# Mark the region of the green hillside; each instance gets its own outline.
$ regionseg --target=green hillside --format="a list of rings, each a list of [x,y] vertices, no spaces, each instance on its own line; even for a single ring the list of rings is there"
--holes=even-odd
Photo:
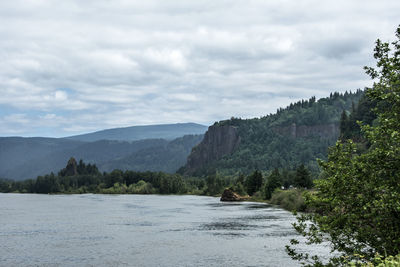
[[[193,149],[187,164],[178,171],[183,174],[200,176],[217,172],[223,175],[240,174],[238,173],[248,174],[256,170],[269,171],[275,168],[286,169],[294,169],[302,164],[306,165],[311,171],[315,177],[319,172],[316,158],[326,159],[327,149],[335,143],[339,136],[339,122],[343,110],[349,111],[359,100],[363,94],[362,89],[352,93],[333,93],[328,97],[317,100],[313,97],[308,100],[304,100],[291,104],[287,107],[278,109],[276,114],[271,114],[261,118],[247,119],[233,118],[215,123],[207,133],[203,142]],[[219,158],[209,158],[213,154],[218,154],[218,150],[230,151],[229,146],[233,142],[219,143],[218,132],[227,132],[227,127],[232,128],[236,132],[238,141],[232,153],[227,153]],[[230,135],[234,135],[231,130]]]
[[[165,143],[154,146],[144,148],[127,156],[104,163],[99,165],[100,170],[110,172],[114,169],[140,171],[160,171],[168,173],[173,173],[181,167],[185,162],[193,147],[199,143],[202,139],[204,135],[186,135],[169,142],[165,141]]]
[[[185,164],[186,158],[190,154],[191,148],[201,141],[202,135],[187,135],[171,141],[163,139],[148,139],[129,142],[121,141],[102,140],[93,142],[87,142],[53,138],[34,138],[8,137],[0,138],[0,177],[16,180],[21,180],[28,179],[47,174],[51,172],[56,172],[63,167],[70,157],[74,157],[77,159],[83,159],[85,162],[98,165],[100,171],[111,171],[118,168],[125,170],[156,171],[163,171],[173,173],[180,167]]]

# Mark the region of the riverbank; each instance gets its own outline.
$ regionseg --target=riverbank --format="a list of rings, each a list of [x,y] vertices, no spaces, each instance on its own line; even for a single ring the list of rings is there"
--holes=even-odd
[[[290,189],[286,190],[276,189],[272,194],[271,199],[267,200],[262,197],[263,193],[258,192],[252,196],[244,196],[240,195],[231,188],[226,188],[221,197],[221,201],[233,202],[238,201],[242,201],[257,202],[271,204],[276,205],[286,210],[291,211],[296,211],[303,212],[307,211],[307,207],[304,200],[304,193],[310,191],[305,189]]]
[[[303,212],[307,210],[307,207],[304,201],[303,194],[309,190],[302,189],[294,189],[282,190],[278,189],[273,192],[271,199],[269,200],[263,199],[259,193],[254,196],[244,198],[246,202],[254,202],[270,204],[278,206],[283,209],[290,211],[296,211]],[[54,193],[50,193],[53,195],[62,195],[85,194],[89,193],[96,194],[107,194],[130,195],[156,195],[160,194],[152,188],[147,187],[146,184],[141,184],[141,186],[136,187],[135,190],[129,190],[123,186],[117,186],[110,188],[98,190],[91,190],[86,187],[81,187],[75,190],[66,191]],[[162,194],[165,195],[183,195],[206,196],[210,196],[199,190],[192,192],[188,192],[180,194]],[[216,194],[211,196],[220,198],[222,194]],[[20,192],[9,192],[12,193],[29,193],[27,192]]]
[[[304,200],[303,196],[305,192],[309,192],[309,190],[303,189],[292,189],[284,190],[278,189],[274,191],[270,200],[263,199],[262,197],[256,195],[256,196],[249,197],[246,201],[263,203],[270,204],[278,206],[283,209],[290,211],[294,211],[303,212],[307,211],[307,206]]]

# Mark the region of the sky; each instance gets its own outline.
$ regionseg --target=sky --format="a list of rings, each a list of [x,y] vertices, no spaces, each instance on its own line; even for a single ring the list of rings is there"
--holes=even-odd
[[[37,136],[62,137],[104,129],[137,125],[192,122],[208,125],[232,117],[250,118],[264,116],[301,99],[326,97],[333,91],[344,92],[370,86],[372,82],[364,72],[363,65],[374,66],[373,51],[375,40],[394,41],[394,31],[400,23],[400,1],[344,0],[327,1],[307,0],[292,1],[242,0],[201,0],[191,1],[145,0],[84,0],[5,0],[0,2],[0,136]]]

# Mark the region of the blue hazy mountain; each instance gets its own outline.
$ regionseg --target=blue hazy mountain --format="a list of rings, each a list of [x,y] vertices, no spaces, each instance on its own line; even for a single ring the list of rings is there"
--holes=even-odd
[[[202,125],[191,123],[138,126],[105,130],[93,133],[65,138],[50,138],[36,137],[32,138],[14,137],[0,137],[0,178],[19,180],[32,178],[52,172],[56,172],[62,168],[70,157],[83,160],[88,163],[96,164],[101,171],[110,171],[117,168],[142,171],[150,170],[155,171],[175,172],[180,167],[185,164],[187,158],[192,148],[200,142],[207,127]]]
[[[206,126],[194,123],[178,123],[176,124],[172,124],[150,125],[108,129],[86,134],[79,135],[67,137],[67,139],[80,141],[91,142],[102,140],[127,141],[133,141],[147,139],[159,139],[172,140],[185,135],[191,135],[204,134],[207,130],[208,126]]]

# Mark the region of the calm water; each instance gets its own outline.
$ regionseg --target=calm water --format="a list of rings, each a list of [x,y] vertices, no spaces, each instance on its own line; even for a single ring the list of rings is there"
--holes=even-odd
[[[284,247],[295,234],[291,227],[294,217],[288,212],[268,205],[253,203],[221,203],[218,198],[194,196],[124,195],[42,195],[20,194],[0,194],[0,266],[7,266],[295,266],[296,264],[285,254]]]

